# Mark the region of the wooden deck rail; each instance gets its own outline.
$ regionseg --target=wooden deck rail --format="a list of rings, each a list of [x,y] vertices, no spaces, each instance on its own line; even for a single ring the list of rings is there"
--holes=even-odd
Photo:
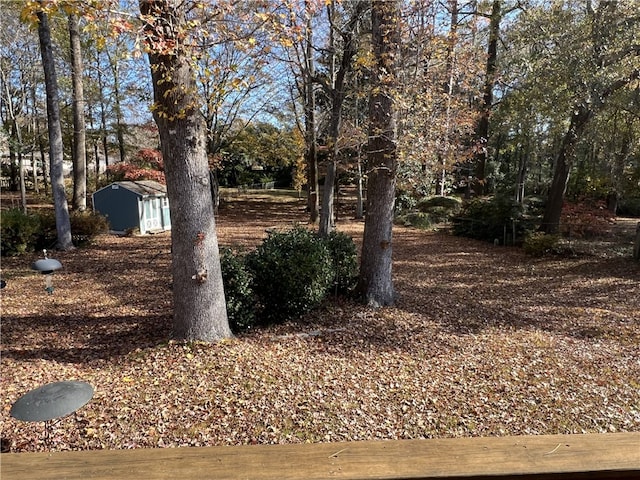
[[[56,479],[176,479],[181,480],[204,479],[270,479],[285,480],[368,479],[571,479],[640,478],[640,432],[634,433],[532,436],[356,442],[290,445],[183,448],[4,454],[0,456],[1,479],[5,480]]]

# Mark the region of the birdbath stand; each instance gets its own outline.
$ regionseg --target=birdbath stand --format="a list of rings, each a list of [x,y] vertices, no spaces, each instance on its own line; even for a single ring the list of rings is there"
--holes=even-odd
[[[44,422],[46,439],[48,442],[52,420],[59,419],[75,412],[91,400],[95,391],[89,383],[77,381],[62,381],[47,384],[26,393],[14,403],[10,411],[10,415],[19,420],[30,422]]]

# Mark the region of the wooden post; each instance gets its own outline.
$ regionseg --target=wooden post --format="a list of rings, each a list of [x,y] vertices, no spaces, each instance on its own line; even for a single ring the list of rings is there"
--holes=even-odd
[[[639,261],[640,261],[640,222],[638,222],[636,229],[636,235],[634,245],[633,254],[633,258]]]

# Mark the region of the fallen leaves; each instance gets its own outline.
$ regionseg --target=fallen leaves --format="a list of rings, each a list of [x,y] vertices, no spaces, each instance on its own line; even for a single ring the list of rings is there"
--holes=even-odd
[[[3,260],[3,272],[10,284],[3,292],[0,426],[11,451],[191,446],[492,435],[640,431],[640,268],[622,258],[530,259],[519,251],[440,234],[398,228],[395,234],[395,283],[401,298],[395,307],[371,310],[351,301],[333,299],[301,320],[258,330],[215,344],[172,342],[169,279],[169,235],[123,238],[104,236],[94,247],[58,255],[65,268],[55,276],[56,294],[43,295],[38,277],[20,268],[32,258]],[[43,425],[19,422],[9,416],[10,406],[27,390],[58,380],[84,380],[96,388],[94,398],[76,413],[52,426],[52,437],[45,442]],[[281,203],[272,212],[267,205],[244,205],[235,201],[219,219],[220,244],[256,245],[267,227],[303,219],[302,209],[283,217]],[[340,226],[358,239],[363,224],[345,221]],[[250,219],[242,217],[242,211],[258,212]]]

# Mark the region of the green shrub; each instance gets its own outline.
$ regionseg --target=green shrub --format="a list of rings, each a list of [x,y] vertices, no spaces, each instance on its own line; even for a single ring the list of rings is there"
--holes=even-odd
[[[109,230],[109,224],[106,218],[99,214],[90,211],[80,212],[73,211],[70,215],[71,228],[73,239],[77,246],[91,240],[100,234],[107,233]]]
[[[17,208],[7,210],[3,211],[0,217],[0,248],[2,256],[15,256],[35,249],[36,244],[40,227],[40,220],[38,216],[33,214],[26,214]]]
[[[327,237],[322,240],[328,249],[333,262],[335,274],[334,285],[336,289],[339,293],[346,293],[352,290],[357,283],[358,273],[357,248],[352,238],[343,232],[332,231]]]
[[[412,190],[397,187],[395,197],[395,212],[402,212],[410,210],[414,208],[417,204],[417,200]]]
[[[547,254],[557,252],[560,239],[559,235],[551,235],[540,232],[534,232],[526,237],[523,246],[524,251],[529,255],[536,257],[541,257]]]
[[[447,196],[433,196],[429,197],[425,197],[419,200],[416,208],[422,212],[428,213],[435,209],[440,209],[440,211],[449,212],[452,214],[458,213],[462,207],[462,201],[459,197]]]
[[[506,196],[491,197],[474,199],[466,204],[458,215],[452,217],[453,231],[455,235],[489,241],[500,240],[504,238],[505,231],[511,238],[515,227],[515,239],[511,239],[513,244],[524,238],[527,232],[535,226],[523,216],[523,206]]]
[[[53,211],[49,210],[45,211],[42,211],[37,214],[39,218],[40,227],[35,248],[37,250],[54,248],[57,242],[57,235],[55,215]]]
[[[299,316],[319,305],[329,291],[335,277],[333,262],[327,246],[313,233],[303,227],[297,227],[287,232],[273,232],[259,247],[247,256],[247,266],[253,275],[253,289],[263,310],[263,318],[268,321],[281,321]]]
[[[221,269],[226,302],[227,315],[232,332],[237,333],[246,330],[255,325],[256,320],[255,311],[255,297],[251,286],[252,282],[252,277],[245,264],[245,257],[240,253],[235,253],[229,248],[221,248],[220,253]]]
[[[413,211],[399,216],[396,221],[398,223],[403,225],[407,227],[412,227],[422,229],[427,229],[431,227],[433,223],[431,217],[428,213],[421,212],[417,212]]]
[[[89,242],[99,234],[108,232],[109,226],[106,218],[96,213],[87,211],[83,212],[73,211],[69,214],[72,238],[75,246],[80,246]],[[49,249],[54,247],[57,241],[57,232],[55,215],[53,211],[39,212],[40,222],[40,230],[36,248],[39,249],[45,248]]]

